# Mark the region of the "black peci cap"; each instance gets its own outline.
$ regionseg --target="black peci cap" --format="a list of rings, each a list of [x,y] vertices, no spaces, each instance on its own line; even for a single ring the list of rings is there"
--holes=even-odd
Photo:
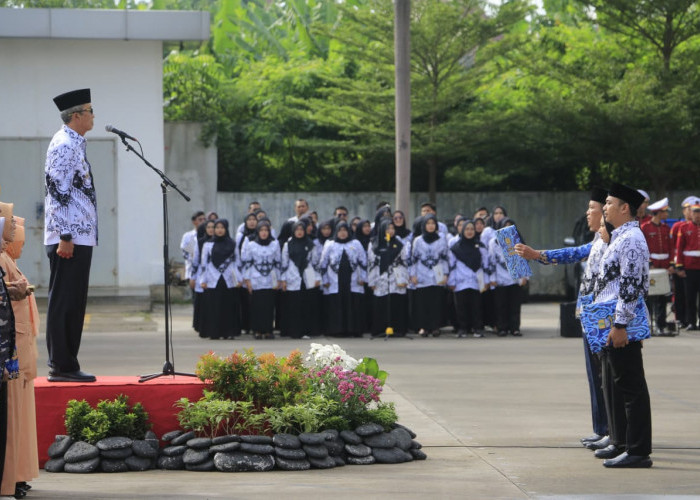
[[[601,204],[605,204],[608,194],[608,190],[597,186],[593,186],[591,190],[590,200],[601,203]]]
[[[55,97],[53,100],[60,112],[75,106],[86,104],[91,102],[91,92],[89,88],[81,89],[70,91]]]
[[[620,199],[629,204],[633,211],[637,210],[645,200],[645,197],[635,189],[625,185],[617,183],[614,183],[609,190],[609,195]]]

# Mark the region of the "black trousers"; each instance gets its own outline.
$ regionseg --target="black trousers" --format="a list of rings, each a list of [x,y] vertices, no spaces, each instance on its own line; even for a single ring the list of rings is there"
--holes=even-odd
[[[666,315],[666,306],[669,299],[664,295],[660,295],[656,296],[649,296],[646,300],[647,306],[651,315],[652,322],[655,323],[659,330],[663,330],[667,326]]]
[[[48,293],[48,302],[46,336],[49,359],[48,364],[52,370],[62,372],[72,372],[81,369],[77,358],[81,340],[88,295],[89,278],[93,248],[92,246],[75,245],[73,257],[69,259],[60,258],[56,253],[58,245],[47,245],[46,250],[50,265],[50,277]]]
[[[520,329],[522,294],[521,287],[517,284],[506,286],[498,286],[495,288],[496,324],[499,331],[505,331],[512,332]]]
[[[650,400],[644,373],[641,342],[632,342],[622,348],[607,347],[603,349],[603,366],[604,390],[609,418],[610,435],[613,443],[620,446],[625,445],[629,454],[637,456],[648,456],[652,450],[652,430]]]
[[[481,301],[481,294],[478,290],[470,289],[465,289],[453,293],[454,306],[456,318],[457,328],[468,332],[474,332],[483,328],[481,314],[482,310]]]
[[[673,278],[674,291],[673,302],[676,320],[682,324],[687,324],[686,311],[685,284],[685,279],[674,273]]]
[[[688,269],[686,272],[685,284],[686,306],[686,319],[689,324],[698,326],[698,296],[700,293],[700,270],[692,270]]]

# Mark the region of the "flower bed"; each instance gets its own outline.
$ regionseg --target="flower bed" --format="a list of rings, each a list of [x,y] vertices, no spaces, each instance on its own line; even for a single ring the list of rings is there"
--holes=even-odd
[[[181,428],[167,433],[160,439],[148,429],[147,416],[139,404],[130,409],[123,397],[111,402],[102,401],[94,411],[86,402],[70,401],[66,414],[67,436],[58,436],[49,449],[50,458],[44,469],[51,472],[116,472],[157,468],[171,470],[191,470],[233,472],[329,468],[348,464],[399,463],[426,458],[413,432],[398,423],[393,403],[382,402],[380,397],[387,375],[372,358],[355,360],[337,346],[313,344],[305,360],[299,351],[294,351],[285,359],[268,353],[257,356],[250,350],[222,358],[211,352],[201,357],[195,373],[208,385],[202,398],[196,402],[184,398],[176,403]]]

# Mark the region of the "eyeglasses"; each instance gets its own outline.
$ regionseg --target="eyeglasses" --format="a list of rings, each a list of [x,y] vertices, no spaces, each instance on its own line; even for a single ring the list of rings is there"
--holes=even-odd
[[[347,217],[348,214],[346,213],[340,212],[336,214],[338,215],[336,216],[341,217]]]
[[[90,108],[83,109],[79,111],[75,112],[79,114],[80,114],[84,112],[88,112],[93,115],[94,115],[94,108],[92,107],[88,107]]]

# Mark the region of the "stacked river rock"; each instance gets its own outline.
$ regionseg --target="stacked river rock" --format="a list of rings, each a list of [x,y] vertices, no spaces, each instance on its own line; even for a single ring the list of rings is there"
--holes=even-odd
[[[389,433],[377,424],[365,424],[352,431],[329,430],[317,433],[303,433],[298,436],[287,434],[277,434],[272,437],[259,435],[229,435],[212,438],[197,438],[194,432],[172,431],[162,437],[167,446],[159,450],[157,437],[150,432],[144,440],[133,440],[126,438],[109,438],[101,440],[95,446],[82,442],[74,442],[68,436],[58,436],[49,449],[50,460],[45,465],[46,471],[83,473],[95,471],[114,472],[151,469],[236,472],[267,471],[274,469],[290,471],[330,468],[347,465],[367,465],[377,463],[395,464],[415,460],[424,460],[426,456],[412,431],[397,423]]]

